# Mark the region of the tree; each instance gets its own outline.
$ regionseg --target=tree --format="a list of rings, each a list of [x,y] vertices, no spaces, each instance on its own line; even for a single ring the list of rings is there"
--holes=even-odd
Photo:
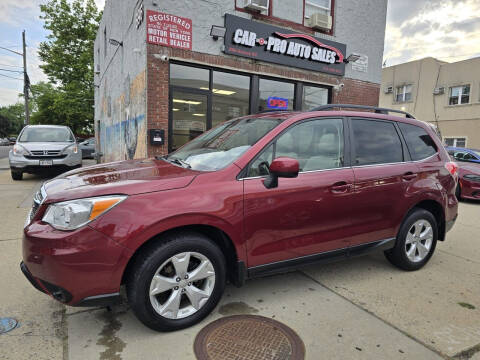
[[[0,107],[0,137],[6,137],[12,135],[18,135],[23,126],[25,117],[24,106],[21,102],[16,104],[7,106]]]
[[[36,103],[38,114],[31,115],[34,122],[51,123],[58,121],[71,127],[76,134],[86,134],[93,128],[94,80],[93,64],[94,54],[94,43],[101,15],[96,6],[94,0],[50,0],[40,7],[44,24],[44,28],[50,31],[46,41],[41,43],[39,49],[39,55],[44,64],[40,66],[55,87],[41,84],[36,88],[32,85],[32,92],[38,99]]]

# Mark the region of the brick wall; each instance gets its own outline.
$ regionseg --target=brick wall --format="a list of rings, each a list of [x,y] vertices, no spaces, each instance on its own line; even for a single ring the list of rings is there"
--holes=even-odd
[[[154,57],[154,54],[166,55],[177,60],[214,66],[228,68],[249,73],[254,73],[304,81],[307,82],[333,86],[344,84],[343,88],[333,91],[332,98],[332,103],[342,103],[378,106],[380,84],[340,77],[298,69],[275,65],[256,63],[254,61],[230,56],[219,56],[176,49],[160,47],[155,45],[147,45],[147,129],[159,128],[164,130],[168,136],[169,64]],[[164,146],[148,146],[148,156],[162,155],[168,153],[168,137]]]

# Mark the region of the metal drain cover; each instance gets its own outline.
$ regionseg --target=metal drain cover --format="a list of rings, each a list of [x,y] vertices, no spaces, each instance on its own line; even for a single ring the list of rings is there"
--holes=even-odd
[[[305,355],[305,347],[301,339],[292,329],[277,321],[265,317],[253,315],[236,315],[219,319],[209,324],[198,333],[194,345],[194,351],[198,360],[225,360],[229,359],[242,360],[303,360]]]
[[[18,321],[12,318],[0,318],[0,334],[6,333],[16,328]]]

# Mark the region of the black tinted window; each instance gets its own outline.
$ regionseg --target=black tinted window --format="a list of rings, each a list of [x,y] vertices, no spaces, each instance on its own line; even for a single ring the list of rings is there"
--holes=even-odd
[[[433,140],[424,129],[418,126],[413,125],[404,123],[399,123],[399,126],[402,132],[408,147],[412,160],[419,160],[424,159],[436,153],[437,149]]]
[[[393,123],[379,121],[367,120],[353,119],[352,124],[354,136],[354,145],[356,158],[354,165],[364,165],[388,163],[403,162],[403,154],[401,142]]]

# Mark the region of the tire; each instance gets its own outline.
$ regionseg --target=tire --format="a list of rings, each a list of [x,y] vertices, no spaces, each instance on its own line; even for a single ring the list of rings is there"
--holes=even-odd
[[[141,322],[151,329],[158,331],[174,331],[189,327],[199,322],[209,314],[217,305],[224,291],[226,280],[226,267],[225,258],[219,247],[204,235],[193,232],[179,232],[170,235],[162,241],[146,247],[134,260],[126,282],[127,298],[134,313]],[[186,273],[182,270],[185,263],[189,253],[188,268]],[[161,275],[159,282],[154,285],[153,281],[154,275]],[[205,275],[206,277],[200,280],[191,282],[187,281]],[[199,269],[202,263],[204,271],[195,275],[195,271]],[[196,307],[191,299],[197,297]],[[170,308],[177,309],[177,313],[167,310]],[[190,275],[190,279],[185,278],[185,274]],[[149,295],[157,290],[158,294]],[[203,292],[197,292],[199,288]],[[179,299],[176,303],[173,299]],[[208,298],[204,295],[209,293]],[[169,290],[158,290],[160,288]],[[180,277],[184,278],[179,281]]]
[[[394,248],[389,250],[385,251],[386,258],[394,265],[401,269],[408,271],[414,271],[423,267],[429,260],[434,253],[438,236],[438,227],[436,219],[429,211],[420,208],[416,208],[409,213],[400,228]],[[430,227],[430,232],[427,228]],[[420,237],[415,236],[420,235]]]
[[[455,194],[458,201],[461,201],[462,197],[461,196],[461,190],[460,183],[458,183],[456,189]]]
[[[23,173],[20,171],[15,171],[11,170],[11,176],[13,180],[18,181],[22,180],[23,178]]]

